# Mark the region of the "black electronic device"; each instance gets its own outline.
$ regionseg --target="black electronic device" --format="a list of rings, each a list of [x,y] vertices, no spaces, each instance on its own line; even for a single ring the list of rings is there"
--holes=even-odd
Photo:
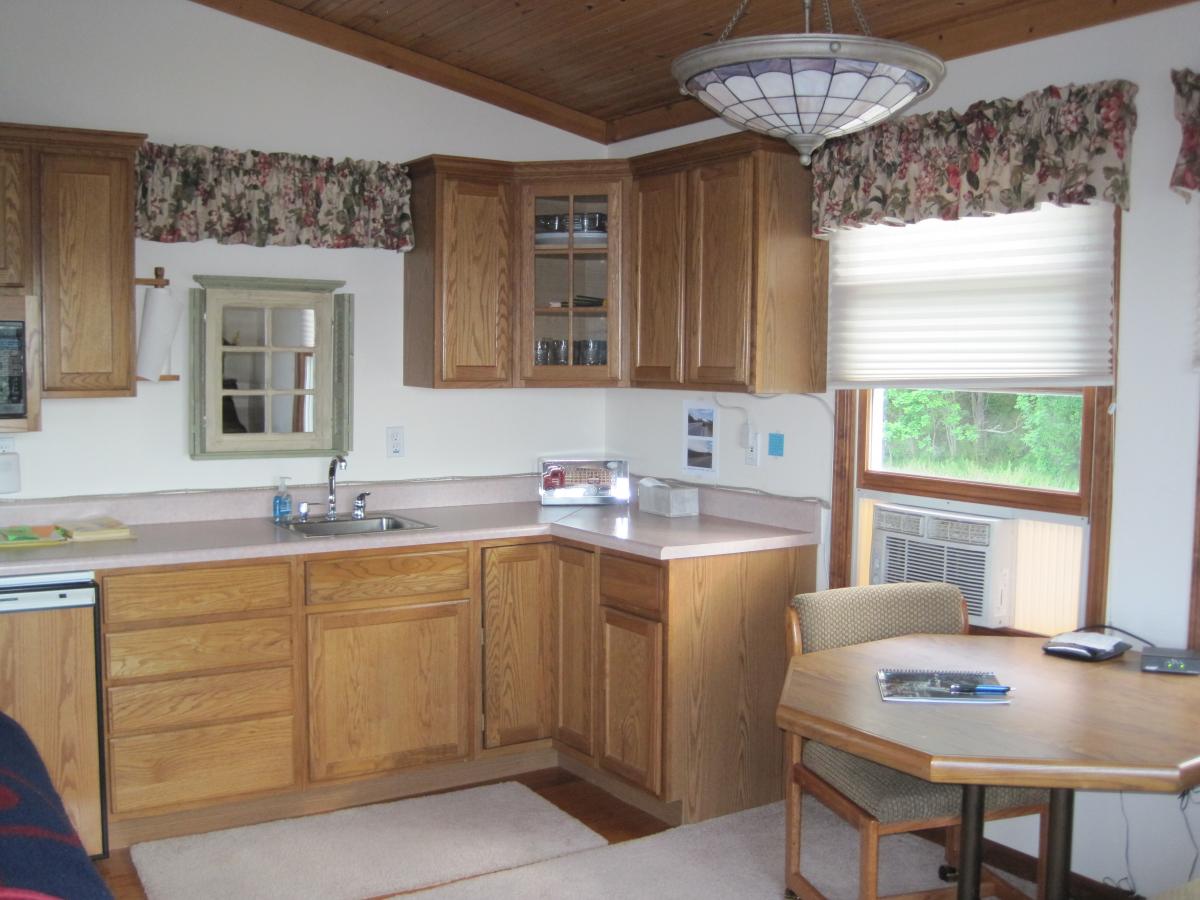
[[[1042,645],[1045,653],[1086,661],[1098,661],[1117,657],[1131,648],[1130,644],[1113,636],[1083,630],[1056,635]]]
[[[1146,672],[1200,675],[1200,651],[1192,649],[1180,648],[1147,647],[1142,651],[1141,664],[1141,669]]]

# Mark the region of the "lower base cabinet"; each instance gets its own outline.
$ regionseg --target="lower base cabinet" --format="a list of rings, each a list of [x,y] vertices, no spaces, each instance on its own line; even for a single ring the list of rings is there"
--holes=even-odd
[[[596,600],[595,595],[595,552],[568,546],[557,546],[555,550],[555,584],[552,619],[554,720],[553,737],[560,744],[590,757],[594,751],[595,649]]]
[[[550,737],[552,724],[551,669],[554,546],[548,542],[485,548],[482,552],[484,654],[483,663],[484,747],[496,748]]]
[[[317,614],[308,616],[309,734],[309,775],[314,780],[382,773],[398,768],[467,757],[470,746],[470,629],[468,600],[429,605]]]
[[[105,713],[110,817],[127,841],[186,833],[191,813],[210,806],[217,822],[253,820],[264,811],[295,815],[330,798],[385,799],[410,768],[441,763],[445,786],[470,782],[473,772],[520,771],[524,743],[543,767],[552,747],[595,771],[598,784],[623,782],[655,800],[648,808],[690,823],[770,802],[781,796],[782,741],[773,716],[787,666],[783,615],[791,595],[814,586],[815,547],[660,561],[572,543],[536,540],[500,546],[458,545],[101,573]]]
[[[295,620],[291,561],[279,561],[149,569],[101,575],[106,731],[108,739],[109,811],[120,819],[168,813],[292,790],[299,784]]]
[[[170,807],[181,807],[288,788],[294,784],[294,719],[291,715],[115,738],[111,742],[113,784],[111,805],[115,814],[124,815]]]
[[[602,606],[600,610],[600,678],[601,716],[599,764],[656,796],[662,792],[663,659],[663,624]]]

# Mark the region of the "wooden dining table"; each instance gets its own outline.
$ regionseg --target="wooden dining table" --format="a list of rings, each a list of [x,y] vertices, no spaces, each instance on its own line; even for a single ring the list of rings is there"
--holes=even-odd
[[[1026,637],[916,634],[798,655],[791,661],[777,711],[777,724],[787,732],[832,746],[932,782],[963,785],[963,816],[957,892],[960,899],[978,896],[982,845],[984,790],[999,785],[1050,788],[1045,895],[1053,900],[1068,896],[1074,790],[1182,792],[1200,784],[1200,677],[1140,672],[1140,654],[1131,651],[1116,659],[1094,662],[1051,656],[1042,651],[1043,638]],[[1011,688],[1008,704],[884,702],[877,687],[877,671],[885,668],[990,671]]]

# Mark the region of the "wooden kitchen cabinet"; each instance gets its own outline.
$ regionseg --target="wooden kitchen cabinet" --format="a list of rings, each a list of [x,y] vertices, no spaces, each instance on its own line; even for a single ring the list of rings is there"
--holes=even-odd
[[[0,293],[38,296],[41,307],[40,387],[47,397],[131,396],[134,392],[134,158],[146,135],[32,126],[0,124],[0,191],[4,213],[0,231]]]
[[[516,354],[522,386],[615,385],[623,380],[623,306],[626,246],[623,221],[631,184],[626,161],[583,161],[559,163],[519,163],[516,167],[520,196],[517,230],[520,237],[519,288],[516,294],[520,323]]]
[[[433,155],[410,163],[413,221],[421,236],[405,261],[404,384],[419,387],[587,386],[622,383],[626,328],[623,312],[628,246],[621,226],[631,184],[626,161],[508,162]]]
[[[410,163],[413,219],[420,237],[406,257],[404,269],[404,383],[409,386],[436,388],[513,386],[512,350],[513,234],[512,164],[435,155]]]
[[[323,613],[308,615],[309,737],[309,775],[314,781],[382,773],[420,764],[466,758],[470,749],[470,652],[472,631],[467,600],[426,605]]]
[[[553,736],[556,741],[590,757],[594,751],[595,647],[596,594],[594,579],[596,566],[594,553],[577,547],[557,546],[555,554],[556,583],[552,623],[553,655],[553,701],[554,717]]]
[[[104,620],[103,643],[110,813],[119,821],[293,790],[299,783],[301,685],[295,629],[296,596],[292,562],[280,560],[247,564],[180,566],[101,573]]]
[[[3,662],[3,675],[0,679],[0,709],[21,724],[32,739],[88,854],[96,855],[104,852],[100,753],[96,703],[97,698],[94,607],[78,607],[39,613],[12,613],[0,615],[0,658]]]
[[[603,606],[600,610],[600,765],[656,796],[662,792],[663,662],[663,625],[659,623]]]
[[[788,145],[743,133],[634,158],[636,242],[635,304],[632,334],[633,384],[646,387],[679,387],[772,393],[824,391],[825,382],[826,299],[823,284],[824,255],[810,235],[811,176]]]
[[[34,293],[36,289],[33,270],[32,209],[32,167],[31,150],[28,146],[0,144],[0,291],[18,293]]]
[[[772,802],[781,796],[782,739],[773,719],[787,663],[781,615],[792,595],[813,587],[815,576],[815,548],[809,547],[671,560],[660,562],[602,551],[596,555],[599,611],[598,684],[599,703],[597,764],[669,804],[678,804],[682,822],[693,822]]]
[[[471,584],[467,548],[461,546],[317,556],[304,562],[306,608],[309,778],[318,781],[385,773],[422,764],[464,758],[471,752],[472,702],[472,661]]]
[[[554,612],[554,548],[549,542],[485,548],[482,552],[484,655],[483,665],[484,727],[484,747],[493,748],[551,737],[552,725],[552,623]]]

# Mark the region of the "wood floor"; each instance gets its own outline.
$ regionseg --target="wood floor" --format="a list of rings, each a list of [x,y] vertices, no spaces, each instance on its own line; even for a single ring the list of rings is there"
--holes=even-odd
[[[589,783],[561,769],[546,769],[504,779],[518,781],[601,835],[611,843],[617,843],[658,833],[670,827],[653,817],[615,798]],[[95,864],[117,900],[147,900],[127,849],[114,850],[109,858]]]

